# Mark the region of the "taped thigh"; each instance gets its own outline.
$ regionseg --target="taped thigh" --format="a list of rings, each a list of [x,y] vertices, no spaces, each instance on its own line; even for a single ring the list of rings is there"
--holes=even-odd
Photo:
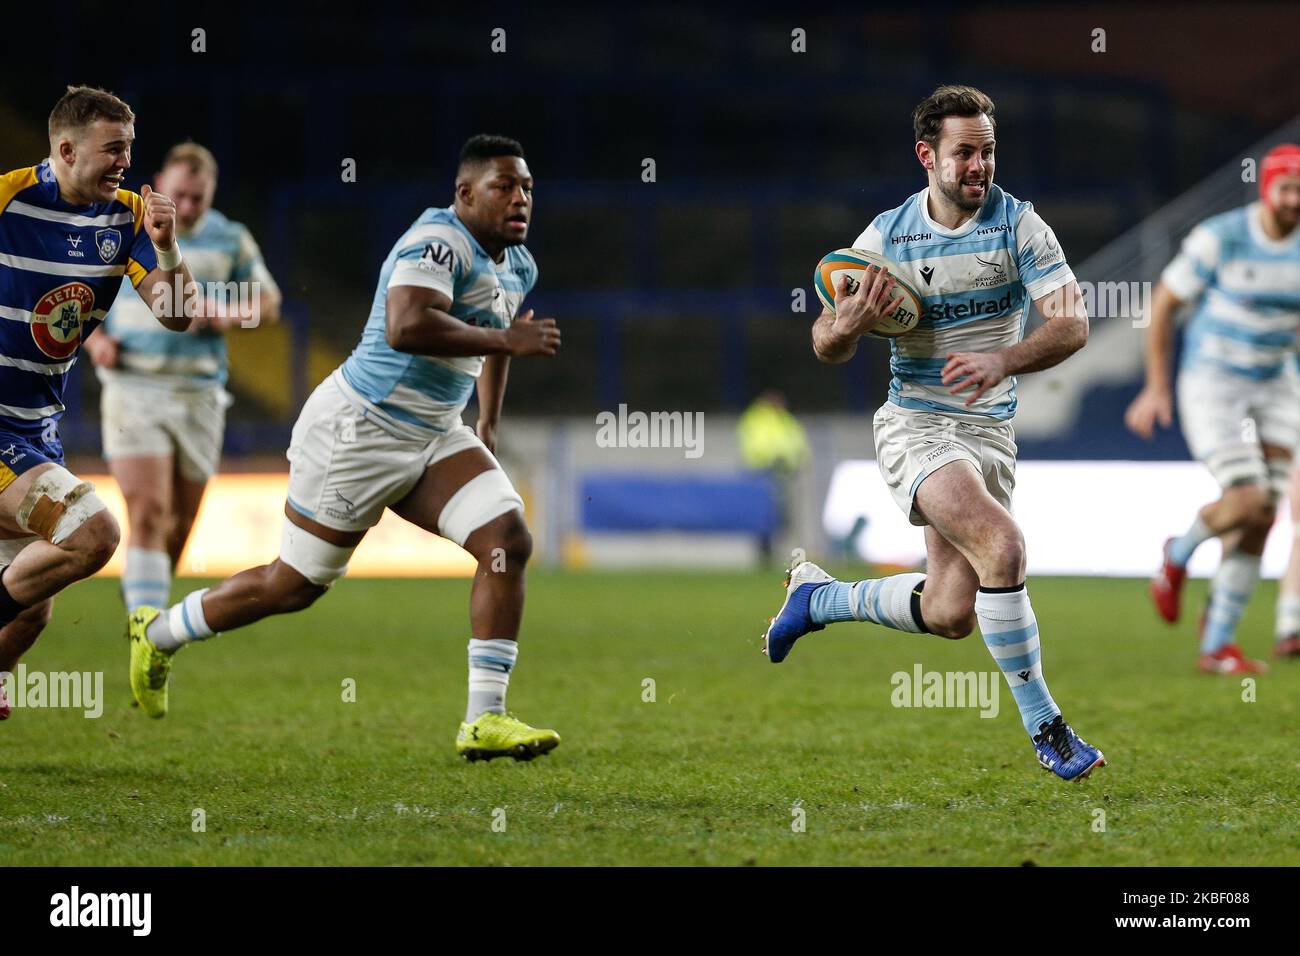
[[[1292,458],[1278,457],[1268,457],[1266,461],[1269,483],[1270,496],[1275,502],[1286,496],[1290,485],[1290,476],[1293,462]]]
[[[326,587],[345,575],[354,547],[345,547],[332,544],[285,519],[282,530],[282,537],[279,559],[285,564],[297,571],[313,584]]]
[[[96,514],[107,506],[95,493],[95,485],[78,478],[61,466],[55,465],[37,475],[17,510],[16,521],[20,528],[58,545]]]
[[[438,518],[439,533],[462,546],[474,531],[503,514],[515,509],[523,510],[523,501],[502,469],[494,468],[478,474],[459,489],[448,501]]]
[[[1220,487],[1225,489],[1240,484],[1256,484],[1267,487],[1270,483],[1268,468],[1261,449],[1258,445],[1240,443],[1223,446],[1206,455],[1203,460]]]

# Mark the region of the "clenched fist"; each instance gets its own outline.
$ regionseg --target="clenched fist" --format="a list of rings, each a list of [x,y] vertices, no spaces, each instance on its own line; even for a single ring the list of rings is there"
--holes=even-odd
[[[554,356],[559,348],[561,335],[554,319],[547,318],[533,321],[533,310],[530,309],[518,317],[506,332],[505,336],[510,356],[530,356],[535,355]]]
[[[154,191],[146,183],[141,190],[141,196],[144,202],[144,227],[154,245],[161,250],[167,251],[174,245],[175,239],[176,208],[172,199],[163,194]]]

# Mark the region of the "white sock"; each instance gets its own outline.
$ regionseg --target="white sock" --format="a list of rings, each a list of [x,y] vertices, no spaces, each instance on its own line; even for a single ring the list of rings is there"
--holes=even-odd
[[[205,588],[186,595],[180,602],[158,615],[147,629],[146,635],[161,650],[174,650],[191,641],[202,640],[215,636],[215,632],[208,625],[202,607],[202,599],[209,589]]]
[[[129,612],[142,605],[164,608],[168,602],[171,584],[171,563],[167,552],[134,547],[128,547],[122,581],[123,600]]]
[[[465,720],[468,724],[485,712],[505,714],[505,698],[511,672],[517,659],[518,645],[516,641],[504,639],[471,639],[468,646],[469,678],[467,707]]]
[[[1288,594],[1284,593],[1279,595],[1276,612],[1276,637],[1280,640],[1286,637],[1293,636],[1300,634],[1300,595]]]

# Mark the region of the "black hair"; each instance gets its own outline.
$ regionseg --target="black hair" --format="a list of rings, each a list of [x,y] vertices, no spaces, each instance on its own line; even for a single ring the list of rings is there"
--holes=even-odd
[[[469,138],[460,151],[459,168],[478,164],[499,156],[511,156],[524,158],[523,146],[517,141],[505,136],[485,134],[478,134]]]

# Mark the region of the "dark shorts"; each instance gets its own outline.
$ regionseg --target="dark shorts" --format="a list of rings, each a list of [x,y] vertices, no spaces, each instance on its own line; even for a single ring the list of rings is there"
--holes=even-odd
[[[64,452],[56,432],[51,430],[45,434],[54,436],[52,441],[47,441],[42,437],[34,437],[0,429],[0,492],[21,475],[37,465],[49,462],[64,465]]]

